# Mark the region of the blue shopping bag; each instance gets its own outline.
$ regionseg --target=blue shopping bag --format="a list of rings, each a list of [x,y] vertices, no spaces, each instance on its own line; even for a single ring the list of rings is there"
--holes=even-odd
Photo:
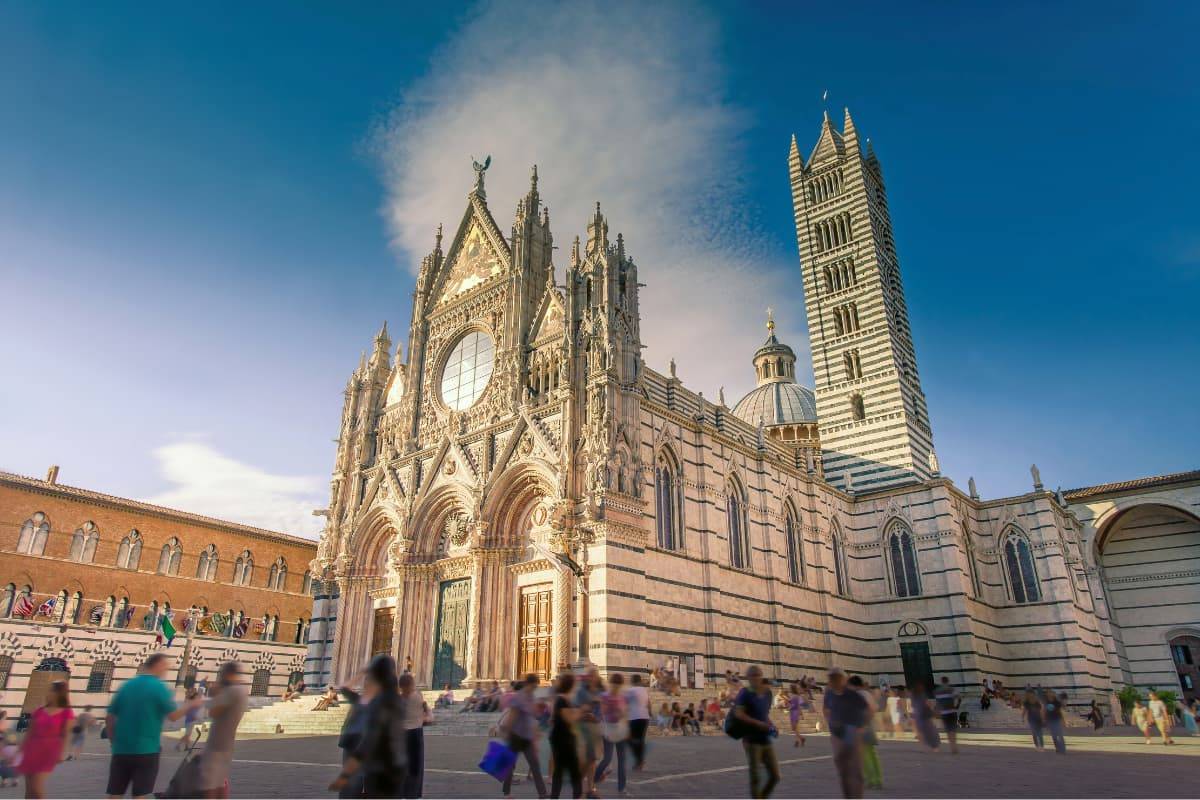
[[[499,741],[493,740],[489,742],[484,756],[478,766],[481,770],[502,782],[507,779],[515,767],[517,760],[517,754],[505,744]]]

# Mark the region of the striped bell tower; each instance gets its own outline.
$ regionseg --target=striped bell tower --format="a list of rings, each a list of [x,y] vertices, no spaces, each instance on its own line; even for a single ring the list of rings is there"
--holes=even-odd
[[[926,480],[938,473],[926,403],[920,384],[880,165],[868,141],[864,155],[848,109],[839,134],[826,113],[816,145],[806,162],[792,136],[788,162],[815,380],[815,389],[824,474],[831,484],[856,493]]]

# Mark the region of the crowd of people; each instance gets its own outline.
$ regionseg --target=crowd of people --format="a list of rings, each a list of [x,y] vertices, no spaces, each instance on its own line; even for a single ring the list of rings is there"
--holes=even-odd
[[[883,788],[883,767],[877,747],[879,737],[911,736],[930,751],[941,749],[943,736],[951,753],[957,753],[957,732],[967,719],[961,695],[945,676],[933,687],[870,686],[862,677],[831,668],[824,689],[808,676],[774,690],[760,667],[750,666],[743,676],[730,670],[718,692],[695,703],[671,699],[672,674],[610,673],[606,679],[592,666],[576,672],[564,668],[548,687],[534,673],[503,688],[497,682],[475,689],[463,702],[462,711],[499,711],[494,735],[507,753],[509,768],[497,775],[506,799],[517,782],[529,781],[539,797],[558,797],[569,788],[572,798],[599,798],[612,781],[617,795],[625,796],[630,775],[646,765],[646,736],[652,724],[664,735],[725,734],[740,741],[745,752],[751,797],[769,797],[781,779],[772,711],[785,715],[796,748],[805,745],[805,713],[812,714],[812,731],[828,730],[838,780],[844,797],[861,797],[866,788]],[[101,720],[86,706],[76,713],[65,680],[50,684],[45,704],[31,714],[19,745],[8,736],[6,714],[0,710],[0,786],[24,778],[26,798],[46,797],[47,780],[60,762],[80,757],[88,731],[98,727],[111,746],[106,792],[111,797],[148,797],[158,784],[164,723],[182,719],[182,734],[175,745],[190,752],[167,786],[170,796],[228,797],[237,729],[249,703],[242,668],[236,661],[220,665],[213,686],[202,680],[179,704],[165,678],[170,665],[166,654],[153,653],[113,696]],[[353,686],[329,687],[312,708],[321,711],[344,701],[349,707],[338,741],[343,767],[328,787],[340,797],[422,797],[424,789],[425,729],[435,717],[416,687],[409,662],[401,672],[392,656],[374,656]],[[1047,735],[1056,753],[1066,753],[1067,695],[1031,685],[1018,692],[986,678],[978,701],[982,710],[999,701],[1019,710],[1037,750],[1045,750]],[[1171,732],[1178,719],[1192,736],[1198,733],[1198,706],[1150,691],[1147,701],[1135,700],[1128,719],[1151,744],[1154,729],[1165,746],[1175,743]],[[446,685],[434,705],[448,708],[456,704],[452,688]],[[1104,714],[1094,700],[1084,717],[1100,728]],[[668,694],[655,713],[649,701],[652,686]],[[543,775],[540,740],[547,740],[549,788]],[[304,687],[293,684],[284,693],[286,702],[299,697]],[[201,722],[208,737],[199,748]]]

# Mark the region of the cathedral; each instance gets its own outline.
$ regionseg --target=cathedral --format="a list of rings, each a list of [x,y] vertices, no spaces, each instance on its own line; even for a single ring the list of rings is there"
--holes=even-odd
[[[643,672],[669,661],[690,687],[756,663],[781,680],[821,674],[833,664],[897,686],[948,675],[957,686],[974,687],[985,677],[1057,687],[1083,705],[1121,685],[1186,684],[1182,652],[1200,661],[1200,472],[1164,476],[1065,492],[1047,490],[1034,466],[1028,494],[987,500],[940,475],[914,348],[880,163],[847,112],[840,130],[825,116],[815,146],[804,153],[793,138],[788,159],[815,387],[796,382],[796,353],[777,337],[769,317],[764,344],[734,369],[754,369],[757,387],[731,406],[710,400],[643,363],[635,245],[612,233],[599,205],[568,249],[564,285],[556,283],[550,218],[539,194],[536,167],[507,232],[489,210],[481,164],[457,229],[422,259],[406,343],[395,349],[385,324],[347,384],[324,533],[313,564],[315,600],[306,670],[313,686],[348,679],[374,653],[392,653],[426,687],[474,685],[590,660],[604,672]]]

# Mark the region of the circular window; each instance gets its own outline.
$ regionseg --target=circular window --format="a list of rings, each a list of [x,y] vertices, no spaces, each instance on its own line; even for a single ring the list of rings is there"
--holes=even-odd
[[[441,396],[446,405],[452,409],[461,411],[470,407],[479,399],[489,382],[493,371],[494,357],[494,345],[487,333],[472,331],[463,336],[453,347],[443,369],[441,381]]]

